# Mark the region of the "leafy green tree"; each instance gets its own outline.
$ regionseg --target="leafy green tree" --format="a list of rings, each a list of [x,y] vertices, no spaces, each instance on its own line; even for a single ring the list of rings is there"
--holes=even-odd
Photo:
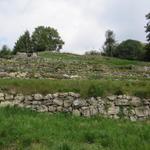
[[[112,58],[113,54],[114,49],[115,51],[116,44],[114,32],[111,30],[107,30],[105,35],[106,39],[106,40],[103,47],[104,53],[106,56],[111,56]]]
[[[150,13],[146,15],[146,20],[147,18],[148,22],[146,26],[146,30],[147,36],[146,36],[148,43],[146,46],[146,50],[145,57],[146,60],[150,61]]]
[[[120,58],[126,59],[137,60],[142,60],[144,56],[145,51],[144,50],[144,44],[141,43],[141,42],[134,40],[129,39],[129,40],[124,41],[120,44],[119,44],[114,52],[114,56]]]
[[[0,51],[0,58],[10,58],[11,56],[11,50],[6,46],[8,45],[3,45]]]
[[[58,31],[56,29],[49,27],[48,27],[41,26],[37,27],[33,33],[32,38],[32,43],[34,52],[35,51],[59,51],[59,50],[63,48],[61,47],[65,44],[64,43],[60,36],[59,35]]]
[[[13,52],[15,54],[18,52],[24,52],[28,53],[32,52],[32,45],[29,31],[27,31],[22,35],[21,35],[17,42],[15,44]]]

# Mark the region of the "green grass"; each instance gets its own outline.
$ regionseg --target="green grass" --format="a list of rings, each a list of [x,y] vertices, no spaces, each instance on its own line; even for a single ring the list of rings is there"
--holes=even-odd
[[[91,64],[103,64],[111,66],[116,66],[120,65],[118,66],[131,65],[140,65],[138,66],[150,65],[150,63],[146,62],[131,60],[121,59],[108,57],[92,55],[79,55],[68,53],[59,53],[45,52],[41,52],[40,51],[39,56],[43,58],[48,58],[50,60],[60,60],[65,62],[69,61],[73,62],[74,61],[81,61],[88,64],[88,63]]]
[[[22,79],[23,80],[17,79],[0,79],[0,89],[3,91],[12,91],[21,92],[25,94],[41,93],[43,94],[61,92],[71,92],[80,93],[82,97],[101,96],[106,96],[114,94],[118,95],[122,94],[135,95],[141,97],[150,98],[150,80],[142,80],[138,81],[134,80],[114,80],[110,79],[96,80],[56,80],[40,79],[42,80],[36,79],[32,79],[28,80]]]
[[[150,124],[147,122],[132,122],[121,120],[117,120],[105,119],[100,117],[88,118],[77,117],[71,116],[67,114],[60,114],[50,115],[46,113],[42,114],[23,109],[13,108],[6,107],[8,108],[0,108],[0,149],[3,150],[65,150],[149,150],[150,146]]]

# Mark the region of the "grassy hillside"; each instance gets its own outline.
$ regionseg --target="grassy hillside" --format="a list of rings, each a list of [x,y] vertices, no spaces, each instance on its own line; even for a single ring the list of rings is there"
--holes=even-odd
[[[99,79],[106,78],[121,79],[138,79],[138,80],[150,78],[150,63],[144,62],[116,59],[118,58],[113,58],[98,56],[83,55],[83,56],[71,54],[62,53],[42,52],[41,52],[38,59],[16,59],[6,60],[2,59],[0,63],[0,71],[13,73],[11,72],[26,72],[28,77],[33,78],[39,78],[60,79],[68,79],[72,78],[81,79]]]
[[[107,119],[96,117],[88,119],[89,118],[83,118],[75,117],[68,115],[64,114],[48,115],[47,113],[41,114],[27,110],[20,109],[14,108],[0,108],[0,149],[3,150],[56,150],[149,150],[150,146],[150,124],[145,122],[135,123],[121,120],[115,120]]]

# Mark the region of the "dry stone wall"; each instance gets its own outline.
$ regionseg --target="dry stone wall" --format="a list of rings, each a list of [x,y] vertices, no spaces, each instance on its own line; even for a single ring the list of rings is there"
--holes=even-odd
[[[150,99],[143,99],[136,97],[128,96],[124,95],[116,96],[115,95],[106,97],[104,98],[98,97],[94,98],[94,97],[86,99],[81,98],[80,95],[75,93],[70,92],[68,93],[59,93],[43,95],[39,94],[27,95],[20,94],[16,94],[0,93],[0,107],[10,106],[14,106],[27,108],[40,112],[47,112],[51,113],[62,112],[70,113],[76,116],[80,116],[91,117],[91,116],[98,115],[106,117],[118,119],[121,118],[129,119],[133,121],[140,120],[150,119]]]

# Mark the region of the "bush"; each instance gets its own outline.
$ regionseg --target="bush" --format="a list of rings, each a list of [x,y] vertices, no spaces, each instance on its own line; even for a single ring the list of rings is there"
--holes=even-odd
[[[143,60],[144,58],[145,51],[144,48],[144,44],[141,43],[141,42],[134,40],[129,40],[131,39],[124,41],[120,44],[117,47],[113,53],[113,56],[120,58],[126,59],[137,60]]]
[[[93,50],[85,52],[85,55],[101,55],[101,53],[95,50]]]
[[[5,45],[4,45],[0,51],[0,58],[11,58],[12,53],[10,49]]]

